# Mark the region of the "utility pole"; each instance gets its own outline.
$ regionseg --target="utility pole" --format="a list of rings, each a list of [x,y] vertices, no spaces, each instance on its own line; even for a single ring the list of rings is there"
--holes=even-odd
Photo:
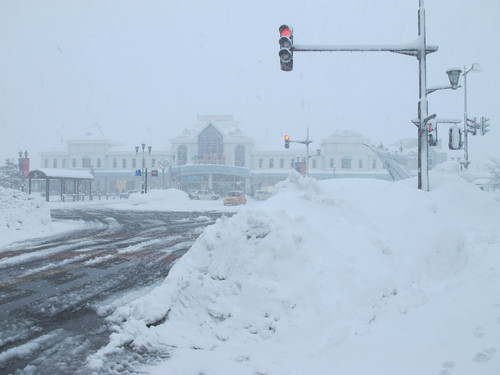
[[[284,135],[285,141],[285,148],[289,148],[289,144],[292,142],[294,143],[298,143],[306,145],[306,167],[305,174],[307,178],[308,176],[308,172],[309,168],[308,163],[309,165],[309,144],[313,142],[313,141],[309,139],[309,127],[307,127],[306,139],[298,141],[292,140],[291,139],[289,135]]]
[[[281,68],[284,71],[293,71],[293,52],[341,52],[345,51],[352,52],[390,52],[417,57],[419,64],[419,84],[418,123],[418,189],[429,191],[428,166],[428,130],[426,124],[428,120],[428,110],[426,76],[426,55],[438,50],[438,46],[427,46],[426,41],[425,12],[423,0],[419,0],[418,21],[418,38],[413,42],[407,44],[395,45],[374,45],[370,46],[358,45],[299,45],[293,43],[293,29],[286,25],[282,25],[279,29],[280,35],[279,43],[281,48],[279,52]]]
[[[477,63],[473,63],[470,69],[467,70],[466,66],[464,66],[463,76],[464,78],[464,132],[463,130],[464,138],[464,162],[462,163],[465,169],[468,169],[468,165],[470,164],[468,156],[468,135],[469,131],[467,124],[468,124],[467,109],[467,76],[469,72],[476,71],[480,71],[481,67]],[[477,133],[476,122],[474,119],[473,129],[472,130],[474,136]]]
[[[145,161],[145,149],[146,145],[147,144],[143,143],[141,144],[142,150],[142,156],[141,177],[141,194],[143,194],[147,193],[147,169]],[[151,155],[152,146],[148,146],[148,154]],[[135,146],[136,154],[137,156],[139,152],[139,146]]]

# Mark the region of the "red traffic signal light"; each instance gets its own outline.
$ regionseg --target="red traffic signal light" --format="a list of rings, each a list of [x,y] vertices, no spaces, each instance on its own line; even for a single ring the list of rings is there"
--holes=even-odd
[[[431,146],[437,146],[438,142],[437,128],[437,124],[432,122],[430,122],[428,126],[428,144]]]
[[[282,25],[279,29],[280,37],[279,41],[280,47],[279,56],[280,58],[281,70],[285,71],[289,71],[293,70],[293,30],[286,25]]]
[[[288,37],[292,35],[291,29],[286,25],[282,25],[279,30],[280,31],[280,35],[281,37],[286,36]]]

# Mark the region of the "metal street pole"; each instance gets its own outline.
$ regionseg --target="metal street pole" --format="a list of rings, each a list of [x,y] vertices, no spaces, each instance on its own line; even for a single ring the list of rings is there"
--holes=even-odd
[[[145,164],[145,155],[144,157],[145,147],[146,145],[143,143],[141,144],[142,148],[142,159],[141,178],[141,194],[144,194],[145,192],[145,178],[144,174]]]
[[[146,145],[147,144],[143,143],[141,144],[142,150],[142,157],[141,178],[141,193],[143,194],[147,192],[147,176],[145,176],[145,172],[147,175],[147,168],[145,168],[145,149]],[[137,156],[139,152],[139,146],[135,146],[136,154]],[[150,156],[151,154],[152,146],[148,146],[148,152]]]
[[[464,68],[464,74],[463,72],[464,80],[464,118],[463,122],[464,126],[464,160],[463,164],[465,169],[468,169],[469,162],[468,159],[468,139],[467,118],[467,74],[468,72],[465,65]]]
[[[419,122],[418,133],[418,188],[427,191],[429,190],[428,164],[428,147],[427,128],[424,122],[428,115],[427,89],[426,82],[426,40],[425,17],[425,12],[423,4],[423,0],[420,0],[418,15],[418,26],[419,24],[418,36],[419,46],[417,58],[419,62],[419,92],[418,115]]]
[[[309,177],[309,145],[312,141],[309,140],[309,127],[307,127],[306,140],[304,141],[298,141],[298,143],[301,143],[306,145],[306,177]]]
[[[477,63],[473,63],[469,71],[464,65],[463,77],[464,75],[464,160],[463,164],[465,169],[468,169],[468,166],[470,163],[468,159],[468,139],[467,116],[467,74],[472,71],[480,71],[481,67]]]
[[[308,177],[309,165],[309,144],[313,142],[313,141],[309,139],[309,127],[307,127],[306,140],[298,141],[296,141],[290,140],[290,142],[298,143],[306,145],[306,159],[305,157],[306,163],[306,168],[305,173],[306,177]]]
[[[427,46],[426,41],[425,14],[423,0],[419,0],[418,23],[418,37],[416,41],[407,44],[393,45],[376,45],[372,46],[360,45],[300,45],[292,44],[288,49],[293,52],[311,52],[316,51],[321,52],[325,51],[336,52],[344,51],[355,52],[364,52],[371,51],[382,52],[387,51],[416,57],[419,62],[419,91],[418,114],[418,188],[427,191],[429,190],[428,167],[428,144],[426,124],[428,120],[428,110],[426,80],[426,55],[438,50],[438,46]]]

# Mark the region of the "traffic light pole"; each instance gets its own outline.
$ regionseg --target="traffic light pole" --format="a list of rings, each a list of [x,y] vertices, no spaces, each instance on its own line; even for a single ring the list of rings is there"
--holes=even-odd
[[[306,140],[298,141],[291,140],[289,137],[287,141],[290,143],[298,143],[306,145],[306,177],[308,177],[309,165],[309,144],[313,142],[313,141],[309,139],[309,127],[307,127]]]
[[[371,52],[390,52],[412,56],[416,57],[419,62],[419,82],[418,123],[418,189],[429,191],[428,166],[428,132],[425,120],[428,116],[428,109],[426,79],[426,55],[438,50],[438,46],[427,46],[426,41],[425,16],[425,12],[423,0],[419,0],[418,23],[419,27],[417,40],[409,44],[389,45],[374,45],[370,46],[360,45],[298,45],[294,44],[289,48],[292,52]]]
[[[467,75],[472,69],[472,68],[468,71],[464,65],[464,74],[463,72],[464,80],[464,160],[463,165],[466,170],[468,169],[469,162],[468,157],[468,137],[467,116]]]
[[[309,144],[313,142],[309,138],[309,127],[307,127],[307,129],[306,140],[300,141],[294,141],[297,143],[305,144],[306,146],[306,177],[310,176],[309,175]]]

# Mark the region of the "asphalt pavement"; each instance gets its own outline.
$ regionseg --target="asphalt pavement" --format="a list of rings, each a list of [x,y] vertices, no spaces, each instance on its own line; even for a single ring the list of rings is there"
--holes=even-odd
[[[0,256],[0,373],[20,375],[85,375],[93,373],[85,366],[88,356],[107,344],[111,332],[106,319],[119,305],[132,300],[161,282],[167,275],[172,266],[191,246],[206,226],[214,223],[222,214],[218,212],[150,212],[92,209],[51,210],[53,220],[71,220],[82,221],[81,229],[60,235],[15,243],[1,249]],[[108,374],[132,374],[136,365],[152,359],[141,357],[140,353],[129,352],[128,356],[111,361],[104,370]]]

